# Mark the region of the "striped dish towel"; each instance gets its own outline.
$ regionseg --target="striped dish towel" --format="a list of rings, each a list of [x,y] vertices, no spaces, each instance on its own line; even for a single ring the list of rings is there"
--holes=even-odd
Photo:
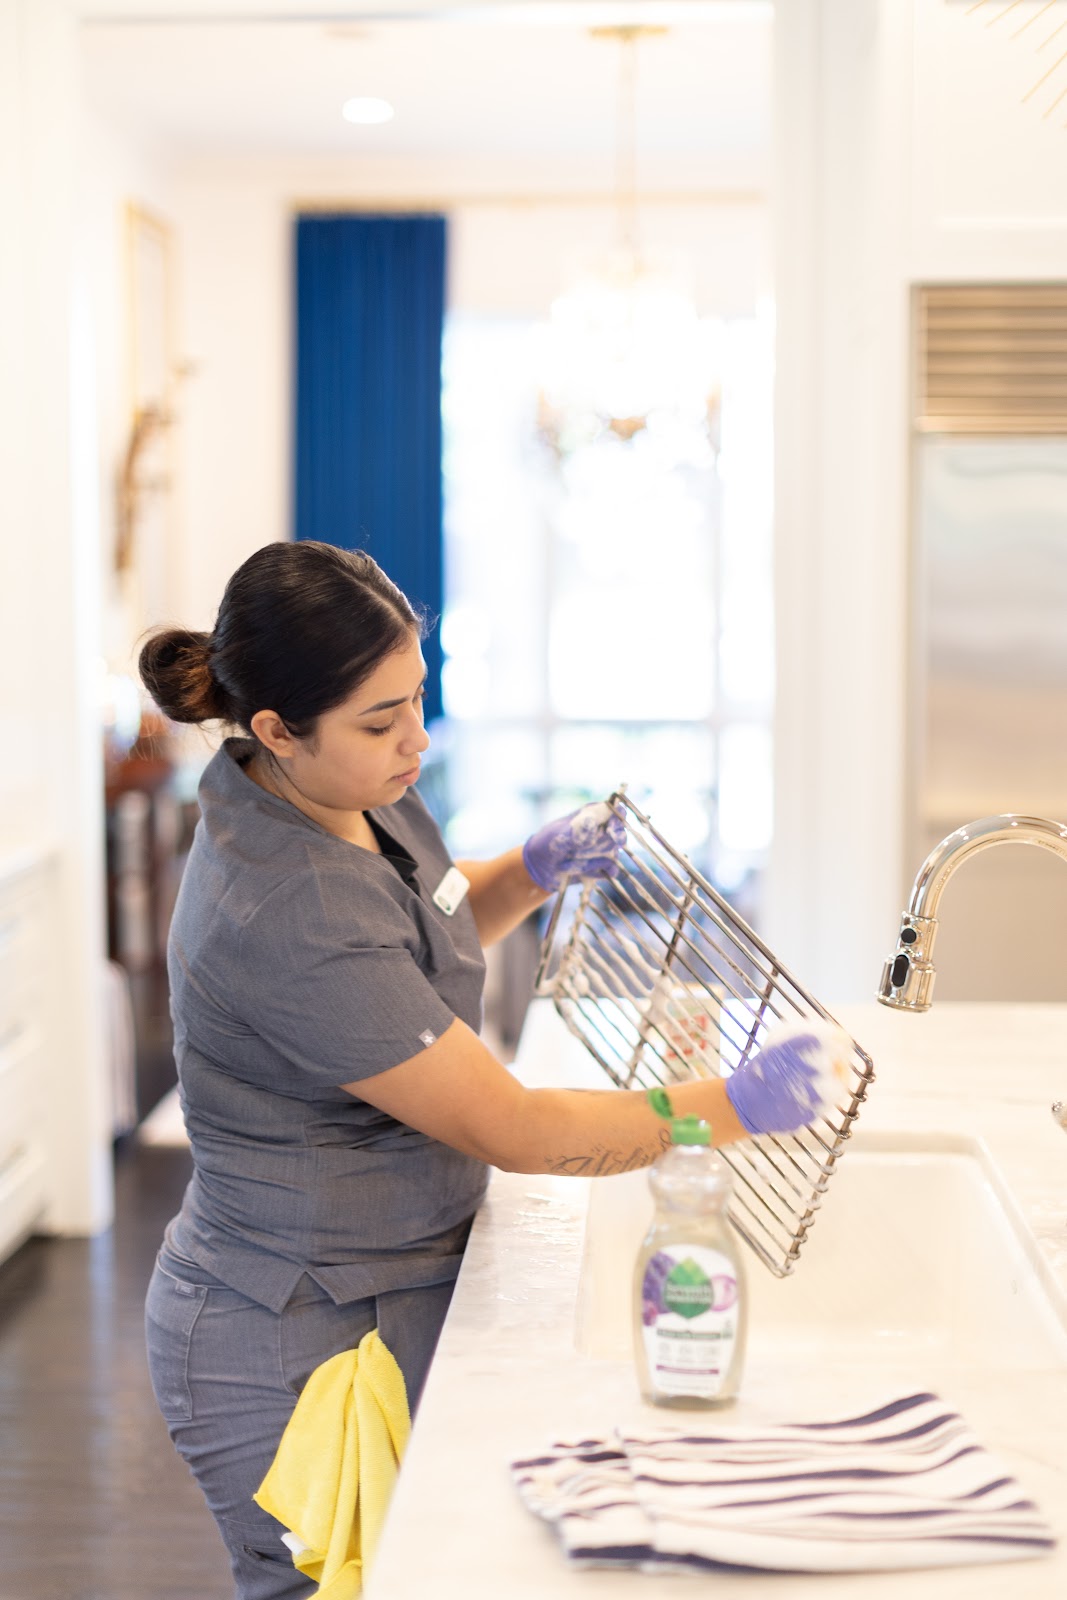
[[[964,1421],[931,1393],[901,1398],[863,1416],[835,1422],[770,1425],[764,1428],[619,1428],[612,1436],[557,1443],[538,1456],[511,1463],[518,1492],[529,1509],[555,1525],[568,1558],[573,1565],[706,1570],[726,1565],[767,1570],[821,1572],[919,1568],[1027,1558],[1054,1548],[1055,1536],[1018,1484],[980,1444]]]

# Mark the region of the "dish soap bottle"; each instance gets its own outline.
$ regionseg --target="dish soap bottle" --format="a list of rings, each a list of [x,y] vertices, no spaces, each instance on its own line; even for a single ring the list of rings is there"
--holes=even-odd
[[[711,1126],[694,1116],[674,1117],[666,1090],[653,1088],[647,1098],[655,1111],[671,1122],[671,1146],[650,1169],[649,1180],[657,1209],[637,1257],[634,1287],[634,1347],[641,1390],[646,1401],[668,1407],[711,1408],[735,1397],[743,1365],[747,1315],[744,1269],[725,1209],[731,1189],[728,1168],[710,1147]]]

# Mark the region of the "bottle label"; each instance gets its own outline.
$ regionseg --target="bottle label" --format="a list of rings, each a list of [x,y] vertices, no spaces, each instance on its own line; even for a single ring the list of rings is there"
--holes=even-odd
[[[646,1264],[642,1287],[642,1336],[654,1391],[667,1395],[711,1398],[719,1394],[731,1365],[738,1324],[738,1282],[732,1261],[722,1253],[697,1245],[665,1247],[654,1254]]]

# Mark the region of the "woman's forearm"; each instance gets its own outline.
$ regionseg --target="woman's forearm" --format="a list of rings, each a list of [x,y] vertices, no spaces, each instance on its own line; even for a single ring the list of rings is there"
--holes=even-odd
[[[483,949],[507,935],[548,898],[548,894],[532,881],[523,863],[521,846],[488,861],[463,861],[456,864],[471,884],[468,896]]]
[[[523,1116],[508,1130],[502,1130],[492,1158],[495,1165],[511,1171],[585,1177],[614,1175],[650,1166],[670,1143],[670,1126],[653,1111],[643,1091],[535,1089],[527,1091]],[[719,1146],[749,1137],[733,1111],[722,1079],[696,1081],[670,1087],[670,1101],[676,1116],[697,1115],[710,1124],[712,1145]]]

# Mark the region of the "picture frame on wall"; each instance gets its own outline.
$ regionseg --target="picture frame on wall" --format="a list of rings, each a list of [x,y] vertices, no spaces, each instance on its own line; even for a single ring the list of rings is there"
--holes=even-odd
[[[164,611],[170,585],[169,492],[173,477],[171,429],[173,421],[173,393],[177,375],[173,329],[173,245],[171,228],[163,219],[133,201],[126,206],[128,421],[125,447],[119,469],[115,549],[115,572],[137,590],[138,610],[151,617]]]

